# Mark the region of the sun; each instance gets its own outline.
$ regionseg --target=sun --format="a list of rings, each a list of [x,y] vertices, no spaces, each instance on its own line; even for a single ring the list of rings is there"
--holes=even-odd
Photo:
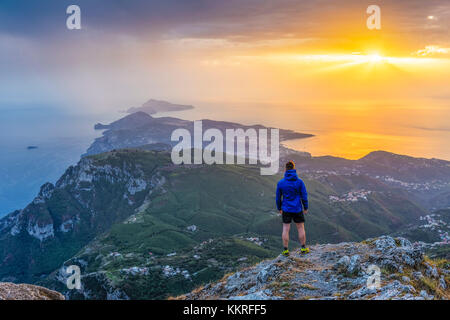
[[[381,57],[381,55],[377,53],[374,53],[367,56],[369,62],[374,63],[379,63],[383,61],[384,59],[382,55]]]
[[[291,63],[298,63],[305,62],[309,64],[317,64],[319,72],[330,71],[334,71],[347,68],[359,67],[366,70],[379,72],[384,71],[392,71],[393,69],[418,67],[428,65],[432,63],[439,63],[439,60],[432,58],[413,56],[389,56],[380,51],[368,51],[364,52],[357,51],[349,53],[337,53],[315,54],[284,54],[267,56],[269,58]]]

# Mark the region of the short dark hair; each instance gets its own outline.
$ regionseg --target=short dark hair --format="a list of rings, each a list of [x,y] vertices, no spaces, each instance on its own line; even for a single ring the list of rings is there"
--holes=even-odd
[[[286,170],[291,170],[295,168],[295,165],[293,161],[288,161],[290,162],[287,162],[285,166],[286,168]]]

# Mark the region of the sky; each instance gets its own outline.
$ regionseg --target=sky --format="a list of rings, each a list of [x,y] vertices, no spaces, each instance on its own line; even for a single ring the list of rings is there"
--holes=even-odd
[[[412,120],[407,126],[430,130],[450,131],[448,123],[450,96],[448,81],[450,74],[450,0],[381,0],[377,1],[351,0],[245,0],[133,1],[93,0],[49,1],[1,0],[0,5],[0,109],[17,105],[50,104],[76,112],[102,112],[127,108],[153,98],[182,103],[199,101],[237,103],[262,103],[276,106],[272,112],[288,113],[301,107],[322,115],[320,121],[335,121],[322,116],[340,111],[350,117],[335,120],[357,132],[372,127],[379,132],[387,118],[395,117],[401,126],[407,108]],[[67,30],[66,25],[66,7],[76,3],[81,9],[81,30]],[[381,30],[369,30],[366,25],[368,5],[379,4],[381,11]],[[360,121],[361,111],[374,120]]]
[[[366,8],[372,1],[350,0],[344,1],[238,0],[218,1],[214,0],[166,1],[47,1],[3,0],[0,4],[0,99],[4,102],[20,102],[37,98],[61,101],[68,99],[80,100],[80,107],[92,108],[93,101],[101,108],[127,100],[133,96],[138,100],[150,96],[170,97],[182,99],[202,98],[216,100],[228,98],[238,101],[273,101],[320,100],[321,89],[326,86],[329,96],[338,97],[378,95],[395,96],[395,90],[405,94],[438,97],[450,95],[443,82],[448,73],[448,64],[437,60],[450,58],[450,2],[442,0],[408,0],[380,1],[382,30],[368,30]],[[353,65],[355,52],[412,59],[371,66],[369,62]],[[77,4],[81,8],[82,30],[68,30],[66,26],[66,8],[71,4]],[[412,78],[422,88],[420,93],[409,85]],[[379,68],[372,74],[367,74],[369,67]],[[386,85],[386,74],[392,83]],[[428,57],[436,60],[425,62]]]

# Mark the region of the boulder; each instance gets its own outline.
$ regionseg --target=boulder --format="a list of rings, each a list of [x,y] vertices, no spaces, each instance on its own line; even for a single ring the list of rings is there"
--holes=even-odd
[[[343,256],[336,262],[333,268],[336,270],[341,270],[339,271],[346,270],[350,264],[350,257],[346,256]]]
[[[402,281],[407,283],[411,283],[409,282],[411,281],[409,277],[405,276],[402,276]]]
[[[423,274],[419,271],[415,272],[413,272],[412,275],[414,278],[414,279],[419,280],[422,278],[423,278]]]
[[[278,271],[277,265],[273,264],[269,264],[261,269],[258,274],[257,277],[257,281],[264,283],[265,282],[270,278],[278,274],[277,270]]]
[[[382,236],[380,237],[374,241],[374,243],[378,250],[383,251],[384,251],[397,247],[395,239],[389,236]]]
[[[441,276],[439,280],[439,287],[443,289],[444,290],[448,289],[447,288],[446,282],[444,276]]]
[[[425,272],[428,277],[434,278],[438,278],[439,276],[438,272],[436,268],[437,267],[432,266],[428,264],[427,263],[427,268]]]
[[[347,274],[350,275],[357,275],[360,273],[361,269],[361,259],[359,255],[354,255],[350,258],[350,262],[347,268]]]
[[[25,284],[4,283],[0,283],[0,300],[65,300],[65,297],[61,294],[55,291],[42,287],[33,285]]]
[[[356,254],[351,257],[345,256],[341,257],[335,264],[333,268],[343,274],[350,276],[358,275],[360,273],[361,269],[361,260],[360,256]]]

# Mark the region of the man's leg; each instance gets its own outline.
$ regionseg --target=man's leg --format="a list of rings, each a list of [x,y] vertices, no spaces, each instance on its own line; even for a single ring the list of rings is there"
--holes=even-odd
[[[306,236],[304,227],[304,223],[296,223],[297,228],[298,232],[298,237],[301,245],[304,246],[306,245]]]
[[[283,229],[282,236],[283,244],[284,248],[288,248],[289,238],[290,227],[290,223],[283,223]]]

